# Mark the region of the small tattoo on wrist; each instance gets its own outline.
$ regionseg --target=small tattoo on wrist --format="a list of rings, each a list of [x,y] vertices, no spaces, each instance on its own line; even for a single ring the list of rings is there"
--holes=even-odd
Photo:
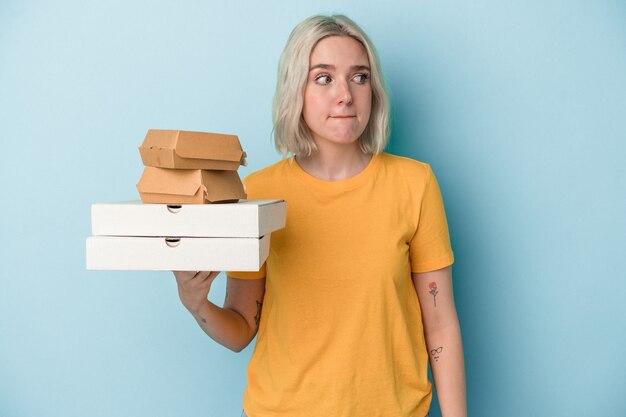
[[[201,321],[204,323],[207,323],[206,319],[203,317],[201,317]]]
[[[436,295],[438,294],[437,283],[435,282],[430,282],[429,285],[429,289],[430,289],[429,293],[433,296],[434,304],[435,308],[436,306]]]
[[[435,362],[438,362],[438,360],[443,349],[443,347],[437,347],[439,348],[433,349],[430,352],[431,354],[435,360]]]

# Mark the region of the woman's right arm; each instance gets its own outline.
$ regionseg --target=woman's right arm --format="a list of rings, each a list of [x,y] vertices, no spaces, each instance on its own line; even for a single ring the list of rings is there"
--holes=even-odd
[[[177,282],[179,295],[183,304],[190,312],[204,331],[215,341],[236,352],[243,350],[252,340],[256,334],[260,320],[260,315],[265,289],[265,278],[245,280],[228,277],[224,307],[219,307],[207,299],[212,283],[219,273],[218,271],[210,272],[184,272],[176,271],[174,273]]]

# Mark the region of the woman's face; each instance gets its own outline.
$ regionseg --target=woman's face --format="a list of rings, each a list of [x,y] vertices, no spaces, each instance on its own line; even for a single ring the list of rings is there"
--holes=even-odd
[[[369,120],[371,109],[371,92],[369,60],[364,47],[353,38],[345,36],[331,36],[318,42],[312,51],[309,62],[309,72],[304,94],[303,117],[318,148],[329,142],[336,144],[355,144],[365,129]]]

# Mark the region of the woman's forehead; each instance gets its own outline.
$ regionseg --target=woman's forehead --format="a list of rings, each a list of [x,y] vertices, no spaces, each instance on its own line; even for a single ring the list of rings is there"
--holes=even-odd
[[[369,66],[369,61],[366,49],[358,40],[348,36],[331,36],[322,39],[316,44],[311,53],[309,62],[310,67],[319,66],[333,67],[337,65],[345,66],[347,64],[350,66]]]

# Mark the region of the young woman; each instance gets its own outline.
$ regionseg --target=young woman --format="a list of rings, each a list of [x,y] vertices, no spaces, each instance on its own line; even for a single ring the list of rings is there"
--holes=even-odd
[[[181,300],[210,338],[235,351],[241,351],[259,333],[248,371],[247,387],[243,396],[244,414],[253,417],[288,417],[311,416],[338,417],[426,417],[432,396],[427,370],[429,356],[443,417],[466,417],[465,381],[461,335],[453,298],[451,271],[453,258],[442,200],[435,176],[428,164],[382,152],[388,138],[388,101],[378,60],[371,42],[356,24],[344,16],[313,16],[295,27],[281,56],[273,112],[275,140],[279,153],[294,155],[246,177],[245,182],[249,199],[284,199],[289,203],[286,228],[272,234],[270,256],[259,273],[228,272],[225,306],[220,308],[206,299],[217,272],[175,273]]]

